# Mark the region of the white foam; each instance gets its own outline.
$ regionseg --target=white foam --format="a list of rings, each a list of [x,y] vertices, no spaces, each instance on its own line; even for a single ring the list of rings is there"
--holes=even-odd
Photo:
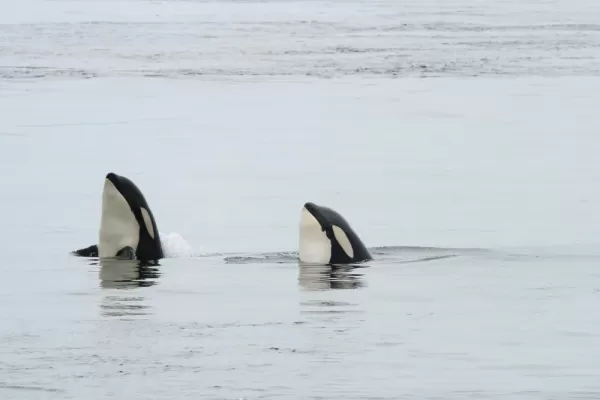
[[[197,252],[194,252],[192,248],[184,238],[180,234],[176,233],[172,233],[166,234],[159,232],[165,258],[179,258],[192,257],[198,254]]]

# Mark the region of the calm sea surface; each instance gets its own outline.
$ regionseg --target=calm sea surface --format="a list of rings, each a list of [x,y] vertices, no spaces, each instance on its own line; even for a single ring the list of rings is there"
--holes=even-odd
[[[59,399],[453,399],[551,400],[600,399],[600,116],[600,3],[589,0],[525,1],[407,1],[161,1],[25,0],[0,4],[0,392],[0,400]],[[74,258],[68,252],[97,242],[103,180],[108,171],[124,175],[138,184],[154,212],[168,256],[158,268],[140,268],[133,263]],[[335,269],[297,264],[299,211],[306,200],[332,207],[346,217],[376,258],[360,268]]]

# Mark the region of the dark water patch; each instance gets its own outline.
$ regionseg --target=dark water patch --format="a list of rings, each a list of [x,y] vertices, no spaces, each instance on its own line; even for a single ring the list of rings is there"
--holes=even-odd
[[[600,72],[600,68],[594,61],[597,57],[587,56],[563,56],[556,58],[553,65],[544,64],[545,56],[514,56],[506,61],[496,57],[490,47],[503,45],[498,43],[491,45],[479,42],[470,42],[461,44],[451,43],[445,44],[461,50],[472,48],[475,52],[478,48],[491,54],[463,60],[447,54],[450,59],[433,61],[429,60],[417,60],[409,54],[401,54],[375,48],[368,48],[358,51],[334,52],[339,55],[362,54],[367,58],[379,53],[378,60],[364,60],[344,61],[334,57],[315,61],[313,53],[306,66],[287,69],[275,64],[265,62],[264,69],[259,66],[214,68],[194,66],[183,68],[126,69],[118,68],[107,70],[100,68],[94,69],[26,66],[12,68],[0,67],[0,80],[15,81],[112,78],[131,77],[170,79],[194,79],[213,80],[217,78],[231,79],[238,78],[245,80],[253,78],[261,79],[295,77],[319,79],[327,79],[351,77],[394,78],[416,78],[427,79],[445,77],[462,77],[466,78],[489,77],[578,77],[597,76]],[[549,51],[581,49],[588,50],[592,45],[585,43],[542,44]],[[539,43],[524,44],[520,41],[515,41],[510,45],[522,51],[526,48],[541,51]],[[283,52],[276,58],[286,58]]]
[[[302,350],[294,348],[288,348],[272,346],[267,349],[268,351],[283,354],[314,354],[314,351],[306,350]]]
[[[305,302],[304,302],[300,304],[307,306],[322,307],[326,307],[343,306],[341,307],[350,306],[357,306],[358,304],[336,301],[326,301],[312,300]]]
[[[100,76],[98,73],[90,70],[75,68],[62,68],[54,67],[32,66],[0,66],[0,79],[21,80],[32,80],[59,78],[86,79],[95,78]]]
[[[10,389],[14,390],[31,391],[45,392],[58,393],[64,393],[65,391],[61,389],[48,388],[36,386],[14,385],[12,385],[0,384],[0,389]]]

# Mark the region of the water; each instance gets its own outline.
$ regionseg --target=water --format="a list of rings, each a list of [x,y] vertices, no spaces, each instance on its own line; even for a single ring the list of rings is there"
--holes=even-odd
[[[597,105],[600,99],[598,5],[592,1],[416,2],[404,1],[120,2],[28,0],[0,7],[0,167],[3,172],[0,224],[0,399],[229,399],[298,398],[399,399],[595,399],[600,397],[600,327],[595,305],[600,295],[598,185],[600,174]],[[155,269],[72,257],[68,252],[97,242],[103,177],[110,170],[129,177],[141,187],[154,213],[169,256]],[[376,257],[359,268],[306,267],[297,263],[299,214],[305,200],[333,207],[346,217]]]

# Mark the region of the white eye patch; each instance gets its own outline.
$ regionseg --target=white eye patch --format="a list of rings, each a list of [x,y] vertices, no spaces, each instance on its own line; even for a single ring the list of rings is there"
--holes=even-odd
[[[353,258],[354,254],[353,248],[346,234],[342,229],[337,226],[333,225],[332,227],[333,229],[334,235],[336,239],[346,254],[351,258]]]
[[[152,223],[152,220],[150,216],[148,211],[146,209],[142,207],[141,212],[146,228],[150,235],[153,240],[155,238],[154,227]]]

